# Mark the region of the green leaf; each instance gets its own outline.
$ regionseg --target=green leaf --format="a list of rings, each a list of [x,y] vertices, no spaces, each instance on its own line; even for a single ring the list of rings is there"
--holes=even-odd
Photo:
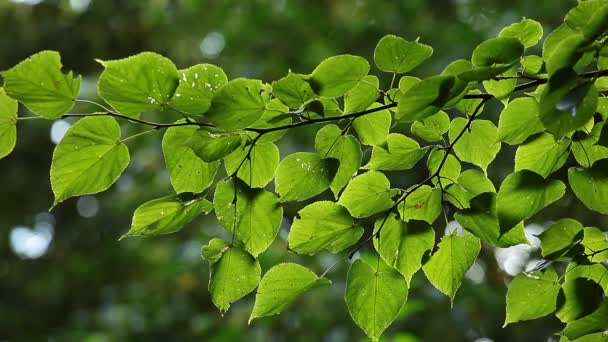
[[[362,143],[366,145],[377,146],[381,146],[385,144],[391,127],[391,115],[388,109],[380,110],[379,111],[358,117],[353,120],[353,126]],[[374,103],[368,108],[371,109],[382,107],[379,103]]]
[[[517,84],[517,78],[507,78],[509,79],[495,80],[494,79],[483,81],[483,85],[487,92],[495,97],[495,98],[507,101],[509,96],[513,91]],[[513,77],[518,75],[514,67],[506,71],[497,77]]]
[[[581,243],[585,248],[584,252],[588,257],[591,262],[603,262],[608,260],[608,237],[605,232],[597,228],[593,227],[585,227],[583,231],[583,238]]]
[[[504,248],[520,244],[529,244],[524,232],[524,226],[522,221],[503,234],[501,234],[496,205],[496,194],[488,191],[470,199],[470,207],[459,211],[454,214],[454,218],[466,229],[482,240],[494,246]]]
[[[452,302],[466,272],[473,264],[479,253],[481,248],[480,240],[469,233],[465,232],[464,236],[450,235],[445,235],[438,244],[438,249],[430,258],[428,262],[424,264],[422,268],[426,276],[433,286],[448,296]]]
[[[543,258],[553,259],[562,256],[566,252],[574,245],[578,243],[582,237],[582,232],[583,228],[582,224],[575,220],[567,218],[556,221],[538,236],[541,241],[541,249]]]
[[[235,151],[224,159],[224,163],[226,171],[229,175],[234,174],[238,170],[237,177],[244,181],[250,188],[260,188],[266,186],[273,178],[280,159],[279,149],[275,144],[268,142],[256,142],[254,146],[247,145]],[[250,150],[249,157],[246,156]]]
[[[539,106],[540,110],[539,116],[541,121],[548,131],[558,137],[565,135],[585,125],[592,118],[596,111],[598,100],[598,94],[597,90],[593,84],[588,82],[577,85],[575,73],[569,69],[564,72],[560,72],[554,75],[550,80],[542,95]]]
[[[379,91],[379,81],[377,77],[372,75],[367,75],[352,89],[344,95],[344,114],[354,113],[365,110],[377,100],[380,94]]]
[[[418,40],[410,42],[400,37],[393,35],[385,35],[378,43],[374,51],[374,60],[379,69],[386,72],[401,73],[407,72],[415,68],[432,55],[433,51],[432,47],[419,43]]]
[[[556,312],[556,316],[563,322],[570,322],[587,315],[596,310],[601,303],[604,295],[603,289],[595,282],[582,277],[580,278],[571,278],[565,281],[562,285],[563,299],[563,303]]]
[[[480,194],[487,192],[491,192],[495,193],[496,191],[492,183],[485,174],[473,169],[471,169],[463,172],[458,178],[456,182],[445,187],[446,199],[460,209],[468,208],[470,200]]]
[[[557,307],[557,299],[560,289],[560,285],[558,282],[558,274],[551,268],[549,268],[543,273],[538,272],[530,275],[523,273],[518,274],[512,281],[507,293],[506,306],[506,318],[503,327],[511,323],[520,321],[533,319],[545,316],[555,311]]]
[[[335,160],[329,159],[324,159],[316,153],[298,152],[288,156],[279,163],[275,176],[275,183],[276,191],[281,197],[281,202],[292,201],[302,201],[318,195],[329,187],[337,171]]]
[[[522,73],[524,74],[535,75],[539,73],[542,69],[544,62],[541,56],[533,55],[528,55],[521,58],[520,62],[522,67]]]
[[[350,55],[338,55],[327,59],[323,61],[313,70],[309,82],[316,94],[324,97],[333,98],[341,96],[356,86],[360,80],[368,74],[370,67],[368,62],[362,57]]]
[[[442,137],[449,129],[450,121],[448,114],[443,111],[439,111],[439,112],[420,121],[416,121],[412,124],[411,129],[411,133],[416,135],[424,140],[428,142],[435,142],[440,141]]]
[[[219,88],[215,94],[212,101],[211,107],[205,115],[210,121],[218,127],[227,130],[235,130],[247,127],[254,123],[261,117],[264,112],[269,99],[268,92],[268,87],[258,80],[239,78],[230,81]]]
[[[51,185],[55,198],[53,207],[69,197],[97,193],[108,189],[118,178],[126,168],[130,159],[128,149],[120,140],[120,127],[112,117],[87,117],[80,120],[70,128],[55,149],[53,156],[50,173],[51,177]]]
[[[162,144],[163,155],[169,172],[171,184],[177,193],[189,192],[196,193],[201,192],[211,186],[215,177],[219,163],[217,161],[208,163],[199,158],[188,144],[191,137],[199,131],[199,128],[192,126],[182,126],[180,127],[172,127],[167,130],[163,137]]]
[[[456,109],[467,116],[471,116],[479,106],[478,115],[482,113],[485,106],[483,103],[482,99],[461,99],[455,106]],[[468,95],[477,95],[481,94],[481,91],[477,89],[473,89],[468,92]]]
[[[446,96],[451,99],[443,105],[447,108],[452,107],[458,103],[465,96],[468,91],[469,87],[469,81],[460,78],[459,76],[464,72],[472,70],[473,66],[471,62],[467,60],[459,59],[452,62],[446,66],[446,68],[442,71],[441,75],[451,75],[456,76],[454,83],[449,92],[450,93]]]
[[[81,76],[74,78],[71,71],[66,74],[61,73],[62,66],[59,53],[55,51],[43,51],[29,57],[12,68],[8,70],[0,72],[4,80],[4,89],[7,95],[21,102],[31,111],[47,119],[56,119],[71,110],[79,94],[81,80]]]
[[[448,134],[453,147],[454,151],[460,160],[471,163],[480,167],[485,173],[489,164],[493,161],[497,154],[500,150],[501,146],[500,142],[497,142],[497,129],[491,121],[478,119],[473,121],[471,125],[467,129],[466,127],[468,120],[459,116],[452,121]],[[463,130],[464,132],[455,145],[454,141]]]
[[[268,104],[265,111],[259,119],[250,126],[252,128],[265,129],[288,125],[292,123],[292,119],[291,114],[286,114],[290,109],[277,99],[273,99]],[[268,132],[258,139],[259,142],[273,142],[278,140],[286,134],[289,130],[286,129],[282,130],[277,130],[272,132]],[[248,131],[246,133],[252,140],[259,136],[259,133]]]
[[[428,149],[426,148],[420,148],[419,144],[414,140],[404,135],[396,133],[390,133],[387,138],[387,150],[381,147],[375,146],[373,148],[370,160],[363,168],[377,170],[402,170],[411,169],[426,153]]]
[[[608,125],[596,124],[588,135],[579,134],[578,132],[573,135],[572,139],[571,150],[577,162],[584,167],[590,167],[599,160],[606,159],[608,158],[608,145],[605,146],[599,142],[603,135],[608,136]],[[606,130],[606,134],[602,132]]]
[[[608,7],[605,2],[599,2],[604,5],[597,10],[593,12],[588,21],[581,31],[587,42],[591,42],[605,34],[608,27]]]
[[[298,216],[294,220],[288,238],[289,249],[301,254],[314,254],[326,249],[334,253],[337,253],[357,242],[364,232],[363,228],[354,224],[353,219],[344,207],[336,203],[325,201],[320,201],[308,205],[298,212]]]
[[[105,68],[99,78],[98,89],[100,97],[108,103],[120,113],[129,117],[138,118],[143,111],[150,110],[162,110],[174,93],[178,86],[179,76],[177,69],[172,61],[161,55],[150,52],[144,52],[124,59],[104,61],[98,60]]]
[[[304,79],[302,75],[295,74],[290,71],[288,75],[272,83],[272,91],[275,97],[291,108],[300,108],[303,104],[316,97],[313,90],[308,82]]]
[[[0,159],[11,153],[15,146],[16,142],[16,137],[17,131],[16,127],[17,123],[17,118],[18,102],[15,100],[7,96],[3,88],[0,87]]]
[[[319,98],[304,104],[304,112],[299,116],[309,119],[318,119],[323,118],[334,117],[343,115],[341,110],[337,103],[334,99],[323,98]]]
[[[512,38],[516,38],[522,43],[525,48],[531,47],[537,44],[542,37],[543,33],[543,29],[541,24],[535,20],[523,18],[520,22],[512,24],[504,28],[499,32],[498,36],[501,37]]]
[[[501,231],[503,233],[521,221],[530,217],[545,207],[559,199],[565,194],[565,187],[564,183],[558,180],[549,180],[531,171],[523,170],[511,174],[505,178],[497,194],[497,203],[498,217],[500,221]]]
[[[209,163],[223,158],[231,153],[240,147],[242,143],[242,138],[239,134],[224,133],[218,130],[210,128],[200,127],[199,129],[195,130],[189,138],[185,141],[184,145],[190,148],[195,154],[198,157],[204,161]]]
[[[441,177],[441,181],[444,186],[454,182],[459,176],[461,171],[461,167],[460,163],[456,157],[449,153],[439,173],[439,177]],[[433,150],[429,155],[427,162],[427,167],[431,175],[435,174],[441,165],[441,163],[445,155],[445,151],[441,150]],[[435,179],[433,181],[436,185],[438,180]]]
[[[539,118],[538,102],[533,97],[518,98],[510,102],[500,114],[498,128],[498,140],[513,145],[521,144],[531,135],[543,131],[544,127]]]
[[[444,104],[450,100],[449,95],[451,89],[455,81],[455,76],[432,76],[417,83],[404,93],[398,100],[396,119],[405,122],[420,121],[438,112]]]
[[[292,263],[283,263],[274,266],[264,274],[257,291],[254,307],[249,319],[249,322],[256,318],[278,314],[305,292],[316,286],[326,284],[331,284],[330,281],[324,278],[320,278],[306,267]]]
[[[213,97],[216,91],[222,86],[228,82],[227,77],[222,69],[211,64],[198,64],[189,68],[178,71],[179,79],[178,85],[174,93],[169,102],[171,107],[184,112],[194,114],[203,114],[210,108]]]
[[[491,79],[501,74],[506,71],[512,67],[513,63],[507,64],[502,64],[494,66],[481,67],[477,67],[459,74],[458,78],[464,81],[471,82],[479,82]]]
[[[588,208],[603,214],[608,214],[608,173],[606,173],[608,166],[608,160],[604,159],[595,163],[591,168],[584,169],[580,169],[573,167],[568,170],[568,181],[576,197]]]
[[[517,61],[523,53],[524,47],[518,38],[499,37],[497,38],[492,38],[485,41],[480,44],[474,49],[471,60],[474,65],[482,67],[492,66],[496,64],[508,64]]]
[[[581,277],[587,279],[591,280],[602,287],[605,295],[608,295],[608,269],[601,264],[587,264],[585,260],[585,264],[577,263],[573,261],[569,263],[564,275],[566,281],[572,279]]]
[[[526,170],[533,171],[545,178],[563,166],[568,158],[569,154],[568,149],[571,143],[565,139],[558,142],[553,135],[546,133],[542,133],[518,147],[515,157],[515,171]]]
[[[342,193],[338,203],[346,207],[352,216],[358,218],[370,216],[390,208],[394,204],[392,199],[396,194],[398,190],[391,190],[389,180],[383,173],[376,171],[369,171],[354,178],[346,187]]]
[[[430,224],[432,224],[442,211],[442,192],[440,188],[432,188],[427,185],[422,185],[408,195],[406,199],[399,208],[399,213],[404,221],[417,220],[425,221]]]
[[[386,220],[379,218],[375,224],[375,233],[380,229],[379,239],[374,239],[374,246],[384,261],[389,265],[396,268],[405,278],[409,285],[413,275],[422,267],[422,260],[425,255],[433,249],[435,242],[435,233],[430,224],[423,221],[412,220],[408,222],[401,221],[396,215],[391,213]]]
[[[216,187],[213,202],[217,218],[227,232],[233,234],[235,238],[244,243],[246,251],[256,257],[267,249],[274,240],[280,228],[283,215],[283,209],[275,195],[263,189],[252,189],[243,182],[237,179],[236,184],[234,179],[231,178],[218,183]]]
[[[230,304],[250,293],[257,287],[260,280],[261,270],[259,262],[252,256],[246,252],[236,247],[230,245],[220,240],[221,243],[213,242],[220,239],[212,239],[208,246],[203,247],[203,255],[210,261],[211,273],[209,285],[209,289],[213,303],[220,311],[223,315],[229,309]],[[213,259],[209,259],[206,255],[213,255]],[[216,259],[217,261],[211,262]]]
[[[546,62],[553,53],[554,53],[560,43],[569,37],[577,33],[578,32],[571,28],[565,23],[559,26],[546,37],[543,43],[543,48],[542,57]]]
[[[229,249],[230,245],[226,242],[218,238],[214,238],[209,241],[208,245],[202,247],[202,257],[206,260],[212,265],[218,261],[222,257],[223,253]]]
[[[353,175],[357,172],[360,166],[362,155],[360,143],[354,136],[348,135],[342,135],[341,129],[335,125],[331,124],[325,126],[318,131],[315,140],[315,148],[319,154],[325,158],[333,158],[338,160],[339,166],[330,184],[330,188],[333,193],[336,200],[340,191],[351,179]]]
[[[181,196],[167,196],[144,203],[135,210],[132,221],[131,228],[123,237],[134,236],[151,236],[172,233],[180,230],[195,218],[204,213],[206,214],[213,210],[213,204],[207,200],[200,196]]]
[[[565,24],[570,28],[574,30],[580,30],[587,26],[591,17],[605,5],[605,1],[601,0],[588,0],[586,1],[579,1],[577,5],[570,10],[566,15],[564,19]]]
[[[351,266],[348,273],[345,298],[349,313],[354,321],[366,334],[373,341],[378,341],[383,332],[396,318],[407,299],[408,287],[402,275],[395,270],[389,269],[381,271],[376,271],[364,261],[357,259]]]
[[[571,340],[576,339],[585,335],[597,332],[602,332],[608,329],[608,320],[605,319],[608,317],[608,299],[604,298],[599,307],[599,308],[590,314],[579,319],[568,323],[563,331],[564,335]]]
[[[571,69],[582,60],[583,54],[583,48],[586,42],[582,34],[572,34],[567,36],[559,43],[557,45],[550,56],[545,61],[545,67],[550,77],[551,76],[562,70],[569,70]]]

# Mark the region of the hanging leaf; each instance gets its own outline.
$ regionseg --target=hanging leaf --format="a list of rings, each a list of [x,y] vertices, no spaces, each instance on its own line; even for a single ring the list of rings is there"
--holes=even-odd
[[[407,298],[408,287],[402,275],[395,270],[389,269],[381,271],[375,270],[359,258],[351,266],[348,273],[345,298],[349,313],[354,321],[366,334],[373,341],[378,341],[385,329],[395,320]]]
[[[450,235],[445,235],[438,244],[438,249],[423,266],[422,268],[426,276],[433,286],[448,296],[452,302],[466,272],[473,264],[479,253],[481,248],[480,240],[466,231],[464,236]]]
[[[305,292],[316,286],[332,284],[325,278],[320,278],[307,268],[297,264],[291,263],[283,263],[274,266],[265,274],[260,283],[257,292],[254,307],[249,319],[249,322],[256,318],[278,314]]]
[[[346,207],[352,216],[358,218],[370,216],[390,208],[393,204],[392,198],[397,194],[398,190],[391,190],[389,180],[383,173],[375,171],[370,171],[354,178],[346,187],[341,195],[338,203]]]
[[[188,144],[191,137],[200,130],[194,126],[182,126],[180,127],[172,127],[167,130],[163,137],[162,144],[163,155],[168,169],[171,183],[174,189],[178,193],[182,193],[186,192],[199,193],[211,186],[215,177],[219,164],[217,161],[208,163],[199,158]]]
[[[365,110],[377,100],[380,95],[379,88],[379,81],[377,77],[372,75],[367,75],[352,89],[344,95],[344,114],[349,114]]]
[[[608,160],[604,159],[594,164],[591,168],[585,169],[580,169],[573,167],[568,169],[568,181],[576,197],[588,208],[603,214],[608,214],[608,175],[606,171],[608,167]]]
[[[453,120],[450,126],[448,135],[452,144],[456,138],[464,129],[464,133],[460,137],[457,144],[454,144],[454,151],[460,160],[474,164],[480,167],[485,173],[489,164],[492,162],[500,150],[501,146],[500,142],[496,142],[497,138],[497,129],[491,121],[478,119],[473,121],[469,128],[465,130],[468,120],[464,118],[458,117]]]
[[[283,215],[283,209],[275,195],[263,189],[254,189],[249,187],[242,181],[230,178],[221,182],[216,186],[213,203],[218,220],[228,233],[232,234],[235,238],[243,243],[247,252],[256,257],[267,249],[275,239],[280,227]]]
[[[482,240],[494,246],[504,248],[520,244],[530,244],[525,235],[523,221],[505,231],[501,232],[496,205],[496,193],[488,192],[473,197],[470,201],[470,207],[459,211],[454,214],[454,218],[466,229]]]
[[[388,109],[382,110],[367,115],[361,116],[353,120],[353,127],[357,133],[362,144],[374,146],[381,146],[385,144],[391,127],[391,115]],[[368,108],[372,109],[380,107],[382,105],[375,103]]]
[[[303,75],[294,74],[290,71],[288,75],[272,83],[272,90],[275,97],[290,108],[299,108],[310,100],[316,97],[313,90],[310,85],[305,79]]]
[[[369,63],[362,57],[350,55],[339,55],[327,59],[321,62],[312,72],[309,82],[315,93],[324,97],[333,98],[341,96],[356,86],[362,78],[366,76],[370,68]]]
[[[543,29],[541,24],[535,20],[524,18],[520,22],[512,24],[504,28],[499,32],[498,37],[517,38],[522,44],[526,49],[535,45],[539,42],[543,35]]]
[[[426,148],[420,148],[419,144],[414,140],[404,135],[396,133],[390,133],[387,138],[387,149],[376,146],[373,147],[371,157],[368,163],[363,167],[367,169],[378,170],[403,170],[410,169],[415,166],[418,161],[427,153],[428,149]]]
[[[379,218],[376,222],[374,227],[376,232],[380,230],[379,238],[374,240],[374,246],[382,258],[388,265],[396,268],[404,277],[409,284],[413,275],[421,268],[423,257],[433,249],[435,242],[435,233],[430,224],[423,221],[412,220],[405,222],[399,219],[396,215],[391,213],[386,220]]]
[[[268,142],[256,142],[255,146],[245,145],[224,158],[224,164],[226,171],[229,175],[234,173],[238,170],[237,177],[244,181],[250,188],[261,188],[265,186],[271,181],[275,174],[280,158],[279,149],[275,144]]]
[[[109,188],[118,178],[126,168],[130,159],[127,147],[120,140],[120,127],[113,118],[109,117],[95,116],[97,117],[87,117],[80,120],[70,128],[55,149],[53,156],[50,173],[51,177],[51,185],[55,198],[53,207],[70,197],[101,192]]]
[[[359,169],[362,157],[361,146],[358,140],[354,137],[350,135],[344,135],[338,126],[330,124],[325,126],[318,131],[315,140],[315,149],[324,159],[329,158],[334,158],[339,162],[339,166],[330,184],[330,188],[333,193],[337,200],[340,190],[350,181],[353,176]]]
[[[571,219],[561,219],[554,223],[542,233],[538,236],[541,242],[542,256],[548,259],[553,259],[561,256],[576,244],[578,244],[582,238],[583,228],[582,224],[575,220]]]
[[[433,52],[432,47],[422,44],[417,41],[410,42],[400,37],[393,35],[385,35],[378,43],[374,52],[374,60],[379,69],[386,72],[400,73],[404,73],[413,69],[431,56]]]
[[[213,97],[219,88],[228,82],[227,77],[222,69],[211,64],[198,64],[186,69],[178,70],[179,82],[177,87],[169,102],[169,106],[178,110],[192,114],[203,114],[210,108]]]
[[[501,228],[503,233],[521,221],[530,217],[545,207],[559,199],[565,194],[565,187],[564,183],[558,180],[546,180],[541,176],[526,170],[522,170],[509,175],[502,183],[497,195],[497,210]]]
[[[3,88],[0,88],[0,159],[11,153],[15,146],[16,142],[16,137],[17,131],[16,127],[17,123],[17,118],[18,102],[7,96]]]
[[[515,157],[515,171],[526,170],[533,171],[545,178],[562,167],[568,158],[569,154],[568,149],[571,143],[567,140],[562,140],[558,142],[553,135],[546,133],[542,133],[518,147]]]
[[[167,196],[147,202],[137,208],[134,213],[132,221],[131,228],[123,237],[134,236],[151,236],[176,232],[180,230],[195,218],[204,213],[209,213],[213,208],[213,204],[202,197],[198,196]]]
[[[314,254],[326,249],[334,253],[337,253],[357,242],[363,234],[364,230],[361,226],[355,225],[353,219],[344,207],[336,203],[325,201],[321,201],[310,204],[298,212],[298,216],[294,220],[288,237],[289,249],[301,254]]]
[[[268,89],[261,81],[243,78],[239,78],[230,81],[219,88],[214,95],[210,109],[204,115],[219,128],[227,130],[235,130],[247,127],[256,122],[262,115],[265,111],[266,105],[269,100]]]
[[[430,224],[432,224],[442,211],[442,192],[440,188],[432,188],[427,185],[423,185],[409,194],[403,204],[399,206],[399,213],[404,221],[415,220],[420,220],[425,221]]]
[[[275,183],[276,191],[281,197],[281,202],[292,201],[301,201],[318,195],[329,187],[336,173],[337,167],[334,159],[323,159],[319,154],[304,152],[298,152],[288,156],[279,163],[275,176]]]
[[[528,320],[545,316],[555,311],[557,307],[557,299],[560,288],[558,281],[558,275],[552,268],[548,268],[544,273],[539,272],[529,275],[522,273],[518,274],[512,281],[507,293],[506,312],[505,326],[511,323],[523,320]]]
[[[150,52],[144,52],[124,59],[104,61],[98,60],[105,68],[99,78],[98,89],[100,97],[108,103],[120,113],[129,117],[138,118],[143,111],[150,110],[160,111],[169,101],[178,86],[179,78],[177,69],[171,60],[158,54]]]
[[[428,142],[433,142],[440,141],[443,136],[449,129],[450,121],[448,114],[443,111],[439,111],[439,112],[420,121],[416,121],[412,124],[411,129],[411,133],[414,134]]]
[[[482,67],[492,66],[496,64],[508,64],[517,61],[523,53],[524,47],[518,38],[500,37],[498,38],[491,38],[478,45],[473,52],[471,60],[474,65]]]
[[[407,122],[420,121],[438,112],[445,103],[450,100],[449,96],[450,90],[454,84],[455,80],[455,76],[432,76],[414,85],[398,99],[396,119],[400,121]]]
[[[47,119],[56,119],[71,110],[79,94],[81,81],[81,76],[74,78],[71,71],[66,74],[61,73],[62,66],[59,53],[55,51],[43,51],[29,57],[12,68],[0,73],[4,80],[4,90],[7,95],[21,102],[31,111]]]
[[[203,247],[203,257],[209,261],[211,269],[210,272],[209,290],[213,303],[220,311],[223,314],[228,311],[230,304],[250,293],[257,287],[260,280],[261,270],[259,262],[252,256],[246,252],[219,239],[212,239],[208,245]]]
[[[522,144],[529,136],[544,130],[543,125],[539,118],[538,102],[534,98],[528,97],[518,98],[510,102],[505,108],[500,115],[498,127],[498,135],[497,139],[512,145]]]

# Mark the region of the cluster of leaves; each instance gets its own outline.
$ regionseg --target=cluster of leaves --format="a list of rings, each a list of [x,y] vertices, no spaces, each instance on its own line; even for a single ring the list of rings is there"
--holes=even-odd
[[[257,258],[274,242],[283,220],[283,203],[307,201],[330,189],[335,201],[314,201],[301,209],[291,225],[287,241],[291,252],[311,255],[325,250],[343,255],[340,261],[351,260],[363,247],[372,246],[376,253],[355,260],[348,271],[345,300],[353,321],[371,338],[377,341],[405,304],[412,275],[422,269],[430,283],[453,300],[464,276],[484,245],[502,247],[529,243],[524,234],[524,221],[563,196],[568,188],[589,210],[608,215],[608,99],[600,94],[608,89],[608,3],[603,0],[582,1],[566,15],[565,22],[544,39],[541,56],[523,53],[540,42],[543,35],[542,25],[528,18],[508,26],[474,49],[471,59],[451,62],[441,74],[423,79],[405,75],[432,55],[432,47],[391,35],[381,38],[373,54],[377,68],[394,76],[387,90],[381,89],[378,77],[369,74],[371,64],[359,56],[341,55],[325,59],[309,74],[291,73],[270,84],[246,78],[228,79],[220,67],[204,63],[180,70],[167,58],[149,51],[122,60],[99,61],[105,69],[99,78],[100,113],[69,114],[78,100],[81,80],[63,72],[58,52],[41,51],[1,74],[5,85],[0,90],[0,158],[10,153],[16,143],[18,101],[38,116],[49,120],[82,116],[68,131],[53,153],[50,177],[56,205],[69,197],[106,191],[128,166],[130,157],[125,140],[163,130],[162,149],[175,193],[143,204],[134,213],[131,228],[124,236],[149,236],[177,232],[199,215],[213,213],[232,238],[230,242],[215,238],[201,250],[211,269],[209,288],[214,304],[224,313],[233,302],[258,289],[250,319],[277,314],[310,288],[331,283],[326,277],[294,263],[277,264],[263,274]],[[608,259],[608,241],[603,231],[568,218],[560,218],[539,236],[544,262],[533,270],[515,276],[508,291],[505,324],[554,314],[566,325],[561,334],[564,341],[592,341],[608,328],[608,271],[603,263]],[[296,152],[281,159],[276,141],[296,126],[320,125],[314,143],[315,152]],[[486,171],[504,144],[517,146],[513,170],[496,190]],[[425,157],[428,177],[404,189],[392,187],[384,171],[410,170]],[[504,106],[496,126],[491,120],[480,119],[487,101],[500,100]],[[464,228],[437,237],[441,213],[450,214]],[[147,126],[151,129],[122,139],[117,119]],[[183,118],[175,122],[151,122],[141,118],[143,112],[178,113]],[[550,177],[565,164],[571,153],[579,166],[568,169],[568,184]],[[553,265],[569,263],[561,276]]]

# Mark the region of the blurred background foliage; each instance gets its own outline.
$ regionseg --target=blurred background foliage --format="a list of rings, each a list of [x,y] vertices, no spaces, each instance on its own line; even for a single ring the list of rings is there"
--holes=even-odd
[[[347,263],[330,271],[334,286],[314,290],[279,316],[260,319],[246,325],[253,301],[252,294],[235,304],[224,318],[212,305],[207,291],[208,265],[200,257],[200,248],[212,237],[227,235],[212,216],[197,220],[178,233],[156,238],[133,238],[117,241],[129,228],[131,214],[139,204],[172,192],[164,166],[159,134],[129,141],[132,161],[127,171],[111,189],[99,195],[70,199],[49,213],[52,196],[48,175],[53,148],[72,121],[37,121],[20,122],[16,150],[0,163],[0,340],[14,341],[288,341],[357,341],[365,338],[349,317],[343,299]],[[6,70],[31,54],[46,49],[61,51],[64,67],[84,75],[83,98],[96,99],[95,81],[102,68],[94,59],[119,59],[145,50],[163,53],[181,67],[208,62],[222,67],[230,78],[242,77],[259,78],[268,82],[282,77],[289,70],[308,74],[323,58],[342,53],[358,54],[370,60],[377,41],[389,32],[410,40],[418,38],[435,49],[434,55],[413,73],[422,77],[440,72],[451,60],[469,57],[476,44],[495,35],[503,27],[525,16],[542,22],[546,34],[562,22],[563,16],[576,1],[482,0],[413,0],[387,1],[365,0],[259,0],[255,1],[191,0],[0,0],[0,70]],[[400,317],[385,334],[384,341],[544,341],[559,328],[556,320],[544,319],[510,325],[503,330],[506,285],[512,276],[538,257],[535,247],[518,246],[503,250],[484,249],[479,260],[468,273],[451,310],[448,298],[435,291],[420,273],[415,276],[409,299]],[[336,260],[336,256],[322,253],[315,257],[301,257],[287,251],[285,240],[291,218],[306,203],[288,206],[280,237],[262,257],[263,270],[278,262],[299,262],[320,273]],[[532,219],[526,233],[538,234],[551,218],[561,218],[565,214],[581,220],[585,225],[606,226],[606,217],[593,216],[568,194],[564,198]],[[297,150],[310,150],[315,127],[292,132],[280,142],[282,156]],[[490,169],[496,186],[511,169],[513,150],[506,145]],[[392,174],[393,183],[410,185],[425,174],[421,164],[409,175]],[[486,110],[493,121],[501,105],[497,103]],[[121,122],[126,134],[140,129]],[[441,232],[446,223],[440,222],[436,227]],[[29,115],[23,107],[19,115]]]

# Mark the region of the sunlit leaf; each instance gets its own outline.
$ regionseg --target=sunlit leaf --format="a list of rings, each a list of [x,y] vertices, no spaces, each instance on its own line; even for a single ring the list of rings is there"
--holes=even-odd
[[[4,90],[8,96],[21,102],[33,112],[47,119],[56,119],[71,110],[79,94],[81,81],[81,76],[74,78],[71,71],[66,74],[61,73],[62,66],[59,53],[55,51],[43,51],[29,57],[12,68],[0,73],[4,80]]]
[[[55,149],[51,166],[51,185],[55,198],[53,206],[70,197],[101,192],[109,188],[118,178],[126,168],[130,160],[128,148],[120,140],[120,127],[112,117],[84,117],[70,128]]]

